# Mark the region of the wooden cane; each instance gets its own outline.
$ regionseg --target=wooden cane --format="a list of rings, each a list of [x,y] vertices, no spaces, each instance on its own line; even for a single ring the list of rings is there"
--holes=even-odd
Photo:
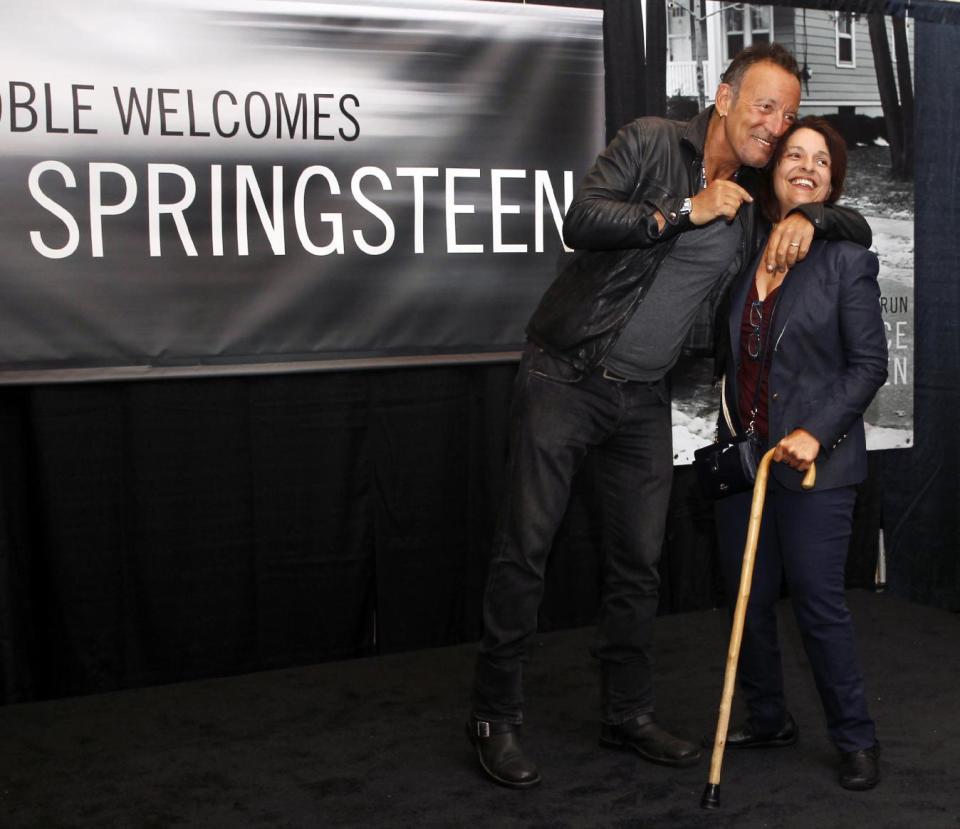
[[[758,466],[753,492],[749,522],[744,549],[739,590],[731,631],[722,692],[708,781],[701,800],[701,807],[707,809],[719,809],[719,786],[721,769],[728,727],[744,624],[750,594],[756,551],[758,542],[770,463],[777,447],[773,447],[764,454]],[[802,482],[803,489],[810,489],[814,486],[816,475],[815,467],[812,462]]]

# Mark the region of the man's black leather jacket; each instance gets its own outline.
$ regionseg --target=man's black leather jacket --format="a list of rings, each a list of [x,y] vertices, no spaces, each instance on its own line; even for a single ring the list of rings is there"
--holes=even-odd
[[[594,369],[608,352],[628,319],[645,296],[680,233],[693,227],[688,217],[679,212],[683,200],[697,191],[701,176],[704,143],[713,106],[686,123],[651,117],[639,118],[623,127],[591,168],[565,216],[563,234],[567,245],[575,250],[541,300],[526,329],[530,340],[584,372]],[[712,333],[726,330],[718,322],[720,309],[738,269],[749,263],[758,244],[756,203],[743,203],[736,217],[743,227],[741,254],[701,306],[684,344],[684,353],[708,356],[722,349]],[[813,222],[817,238],[846,239],[869,247],[873,237],[868,224],[856,211],[829,205],[812,204],[795,208]],[[736,181],[755,196],[761,177],[755,169],[743,167]],[[668,221],[661,233],[653,212],[659,211]]]

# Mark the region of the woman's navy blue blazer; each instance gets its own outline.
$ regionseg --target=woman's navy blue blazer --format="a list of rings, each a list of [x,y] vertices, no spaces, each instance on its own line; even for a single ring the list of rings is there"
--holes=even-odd
[[[810,432],[821,444],[817,465],[817,490],[857,484],[868,475],[863,414],[887,376],[887,339],[879,302],[878,259],[872,252],[851,242],[815,240],[806,258],[791,269],[781,286],[768,342],[773,345],[768,386],[768,438],[770,447],[798,427]],[[725,394],[734,430],[743,431],[737,416],[737,373],[740,357],[739,341],[743,308],[759,257],[733,288],[728,322],[731,347],[727,353]],[[802,474],[780,463],[771,465],[771,474],[788,489],[799,490]],[[720,431],[722,440],[730,432],[721,414]]]

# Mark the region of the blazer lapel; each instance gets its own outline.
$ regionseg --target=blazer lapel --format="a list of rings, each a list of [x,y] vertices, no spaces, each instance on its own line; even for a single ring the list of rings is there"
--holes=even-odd
[[[797,301],[803,291],[803,285],[813,279],[813,262],[818,259],[819,250],[825,242],[819,241],[813,243],[807,257],[792,268],[781,285],[774,320],[772,341],[775,353],[790,322],[790,318]]]

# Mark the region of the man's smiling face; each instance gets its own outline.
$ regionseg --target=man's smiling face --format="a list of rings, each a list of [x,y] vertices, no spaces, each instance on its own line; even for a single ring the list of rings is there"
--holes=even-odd
[[[718,89],[717,109],[724,118],[724,133],[731,149],[743,165],[758,168],[764,167],[770,160],[777,140],[796,119],[800,100],[800,83],[791,73],[769,61],[762,61],[749,67],[742,77],[738,91],[725,84]]]

